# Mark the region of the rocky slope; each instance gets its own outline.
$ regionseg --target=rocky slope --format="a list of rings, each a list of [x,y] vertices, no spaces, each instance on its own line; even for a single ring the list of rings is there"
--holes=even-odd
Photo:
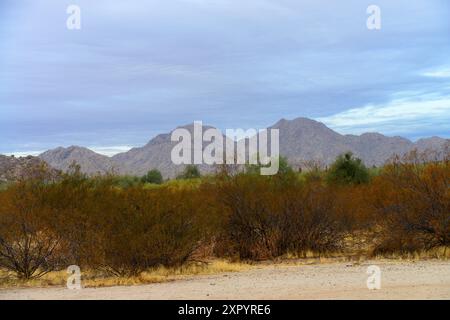
[[[59,175],[58,171],[54,169],[49,167],[45,162],[38,158],[33,156],[21,157],[8,156],[0,155],[0,182],[8,182],[31,178],[36,177],[44,173],[49,177],[54,178]]]

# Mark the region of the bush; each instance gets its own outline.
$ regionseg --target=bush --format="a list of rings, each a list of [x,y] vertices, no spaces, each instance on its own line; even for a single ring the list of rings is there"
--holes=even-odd
[[[381,175],[375,179],[370,191],[370,203],[376,228],[378,232],[375,253],[411,252],[421,250],[428,250],[435,247],[450,245],[450,195],[449,191],[450,171],[449,162],[439,163],[432,163],[425,165],[417,163],[405,163],[397,162],[386,167]]]
[[[365,166],[360,159],[353,157],[352,153],[346,153],[346,154],[339,156],[336,160],[331,166],[327,174],[327,181],[332,184],[361,184],[369,182],[369,177],[370,177],[368,169]]]
[[[280,156],[278,162],[278,170],[277,175],[283,175],[292,174],[295,172],[292,168],[288,163],[287,158]],[[261,173],[261,168],[266,167],[270,167],[270,163],[269,165],[253,164],[246,164],[245,168],[245,172],[248,174],[255,174],[260,175]]]
[[[142,183],[142,179],[138,177],[134,176],[120,176],[114,177],[113,175],[112,179],[114,180],[114,184],[119,187],[122,188],[127,188],[136,186]]]
[[[340,222],[333,195],[333,191],[320,183],[314,184],[301,184],[294,176],[282,181],[276,177],[265,177],[253,175],[239,175],[222,183],[218,191],[218,201],[222,201],[226,215],[226,219],[220,243],[216,251],[219,255],[236,256],[242,259],[262,259],[273,258],[288,253],[304,254],[308,251],[323,253],[337,250],[341,248],[345,230]]]
[[[152,169],[154,170],[151,170],[145,175],[141,178],[141,181],[144,183],[158,184],[162,184],[163,180],[163,179],[162,175],[160,171],[156,169]]]
[[[187,261],[206,237],[211,218],[205,208],[206,201],[201,201],[201,194],[195,189],[184,189],[163,187],[148,189],[142,185],[126,188],[115,188],[115,180],[110,177],[87,178],[83,176],[69,175],[60,183],[51,185],[47,193],[48,200],[62,218],[56,229],[66,241],[70,249],[70,262],[84,267],[105,270],[112,274],[120,276],[134,276],[146,269],[158,266],[178,266]]]
[[[64,241],[54,229],[55,215],[55,209],[45,204],[44,198],[46,191],[45,185],[39,182],[27,183],[21,182],[0,193],[0,267],[4,268],[15,273],[20,279],[31,279],[40,277],[63,266],[66,261]]]
[[[195,193],[188,191],[172,191],[165,189],[158,189],[148,190],[137,188],[133,188],[117,192],[115,196],[119,201],[112,214],[105,214],[99,222],[102,230],[100,242],[97,246],[102,256],[100,267],[116,275],[125,276],[136,275],[147,269],[162,265],[168,267],[179,266],[188,261],[192,254],[205,239],[207,232],[206,221],[208,217],[205,213],[204,208]]]
[[[66,175],[60,183],[52,184],[47,187],[46,199],[50,206],[55,209],[56,214],[55,219],[56,223],[55,230],[65,241],[69,249],[69,263],[88,268],[96,266],[99,263],[100,257],[98,246],[101,240],[102,230],[102,217],[106,214],[114,215],[117,206],[120,200],[117,195],[121,188],[118,188],[116,184],[117,180],[113,176],[89,178],[77,172],[72,174]]]
[[[184,170],[181,174],[177,176],[177,179],[191,179],[200,178],[201,175],[199,170],[197,166],[195,165],[187,165]]]

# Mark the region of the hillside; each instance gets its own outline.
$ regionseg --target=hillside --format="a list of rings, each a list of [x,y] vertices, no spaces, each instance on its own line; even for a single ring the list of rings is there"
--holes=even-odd
[[[34,177],[40,173],[44,169],[48,170],[51,176],[55,177],[60,173],[56,170],[51,168],[42,160],[36,157],[30,156],[24,157],[20,157],[8,156],[0,155],[0,182],[4,182],[15,181],[32,177]]]

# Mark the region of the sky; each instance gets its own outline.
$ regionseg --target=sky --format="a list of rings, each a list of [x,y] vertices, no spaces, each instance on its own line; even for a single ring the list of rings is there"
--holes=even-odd
[[[450,138],[450,0],[344,0],[126,0],[0,0],[0,154],[34,154],[60,146],[81,145],[107,155],[125,151],[131,147],[143,145],[156,135],[197,120],[224,130],[228,128],[265,128],[284,118],[308,117],[322,122],[341,134],[360,134],[366,132],[379,132],[390,136],[399,135],[412,139],[433,136]],[[68,5],[78,5],[81,11],[81,30],[69,30],[65,24],[70,15],[66,12]],[[369,16],[366,10],[372,3],[380,7],[381,30],[368,30],[366,23]]]

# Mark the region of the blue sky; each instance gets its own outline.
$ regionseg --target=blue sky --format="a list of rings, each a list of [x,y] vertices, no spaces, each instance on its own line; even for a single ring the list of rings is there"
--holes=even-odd
[[[58,146],[83,145],[106,154],[110,154],[144,144],[155,135],[196,120],[221,128],[261,128],[271,125],[281,118],[309,117],[323,122],[338,132],[358,134],[369,131],[377,131],[387,135],[400,135],[413,139],[436,135],[450,138],[450,2],[446,0],[393,1],[389,0],[348,0],[344,1],[306,0],[132,0],[123,1],[103,0],[1,0],[0,8],[0,153],[34,153]],[[82,30],[67,30],[66,25],[66,9],[71,3],[81,7]],[[382,29],[375,31],[366,29],[367,8],[371,3],[381,7]]]

